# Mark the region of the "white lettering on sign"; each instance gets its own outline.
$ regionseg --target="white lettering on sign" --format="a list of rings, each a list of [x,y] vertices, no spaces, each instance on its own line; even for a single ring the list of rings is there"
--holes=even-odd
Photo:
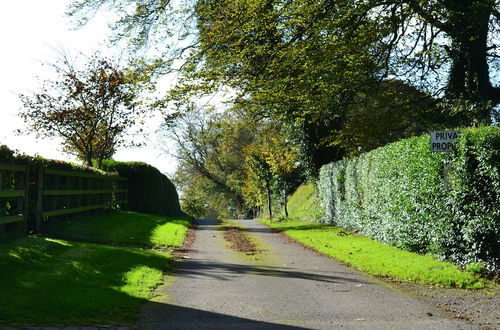
[[[452,150],[452,146],[454,141],[459,138],[460,132],[455,130],[450,131],[433,131],[430,133],[431,151],[434,152],[447,152]]]

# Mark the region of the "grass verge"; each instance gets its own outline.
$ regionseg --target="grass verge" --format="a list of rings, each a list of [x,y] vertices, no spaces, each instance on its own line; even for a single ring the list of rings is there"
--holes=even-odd
[[[121,212],[117,214],[97,217],[87,217],[50,226],[49,234],[56,235],[60,238],[28,237],[0,237],[0,279],[0,325],[134,325],[141,304],[153,295],[153,289],[162,282],[164,270],[168,268],[171,257],[167,252],[161,253],[138,247],[177,246],[181,245],[190,223],[190,219],[175,219],[130,212]],[[132,243],[135,247],[122,245]],[[96,244],[88,242],[97,242],[106,244]]]
[[[394,247],[388,246],[361,235],[349,232],[344,229],[326,224],[295,221],[272,222],[268,220],[260,219],[258,220],[282,232],[301,243],[329,256],[341,261],[353,267],[373,275],[388,278],[395,280],[431,285],[439,285],[445,287],[455,287],[473,289],[482,288],[489,282],[472,273],[463,271],[457,266],[448,262],[443,262],[430,255],[422,255],[398,249]]]
[[[47,233],[51,236],[73,241],[91,242],[96,243],[116,245],[133,245],[147,247],[172,246],[173,247],[181,246],[189,226],[191,222],[190,218],[172,217],[145,214],[134,212],[126,212],[122,211],[113,214],[98,216],[83,217],[56,223],[49,224],[47,227]]]

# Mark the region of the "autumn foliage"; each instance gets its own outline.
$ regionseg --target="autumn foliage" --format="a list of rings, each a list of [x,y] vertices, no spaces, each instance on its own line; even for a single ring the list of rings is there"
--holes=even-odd
[[[83,69],[79,69],[65,57],[59,65],[54,65],[57,75],[56,79],[43,81],[41,89],[33,94],[20,96],[25,108],[20,111],[20,115],[26,124],[26,131],[34,131],[40,137],[61,137],[63,141],[63,150],[75,155],[89,166],[93,166],[92,161],[96,159],[99,169],[103,159],[110,158],[119,146],[124,144],[124,134],[127,129],[134,125],[139,116],[140,110],[138,99],[134,89],[134,85],[128,76],[127,69],[118,67],[109,60],[96,55],[88,59]]]

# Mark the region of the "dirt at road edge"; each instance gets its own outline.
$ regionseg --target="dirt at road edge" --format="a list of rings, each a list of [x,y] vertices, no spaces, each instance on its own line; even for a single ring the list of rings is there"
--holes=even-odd
[[[500,287],[497,285],[491,288],[479,290],[452,289],[436,287],[431,287],[423,285],[408,283],[403,283],[388,281],[383,281],[389,286],[405,294],[412,296],[441,310],[451,318],[465,320],[483,329],[500,329]]]

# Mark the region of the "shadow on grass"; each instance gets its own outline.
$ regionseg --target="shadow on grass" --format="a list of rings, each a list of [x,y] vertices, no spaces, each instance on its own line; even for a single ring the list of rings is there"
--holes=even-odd
[[[0,241],[0,297],[0,326],[53,326],[82,325],[135,326],[139,309],[149,296],[150,287],[143,288],[144,297],[140,292],[127,292],[128,281],[127,276],[133,269],[147,267],[161,272],[167,260],[164,256],[140,250],[68,242],[43,238],[24,237],[16,240]],[[215,329],[230,328],[274,329],[302,329],[294,326],[270,323],[190,308],[161,303],[149,302],[143,308],[139,325],[141,329],[183,328],[192,329],[209,326]],[[238,272],[242,269],[227,267],[227,271]],[[141,281],[146,279],[140,275]],[[212,267],[215,272],[219,270]]]
[[[74,243],[50,239],[26,237],[16,240],[0,241],[0,310],[0,325],[83,324],[133,324],[140,306],[151,294],[151,287],[161,281],[163,272],[169,260],[167,256],[136,249],[120,248],[90,244]],[[137,277],[144,283],[138,284]]]

